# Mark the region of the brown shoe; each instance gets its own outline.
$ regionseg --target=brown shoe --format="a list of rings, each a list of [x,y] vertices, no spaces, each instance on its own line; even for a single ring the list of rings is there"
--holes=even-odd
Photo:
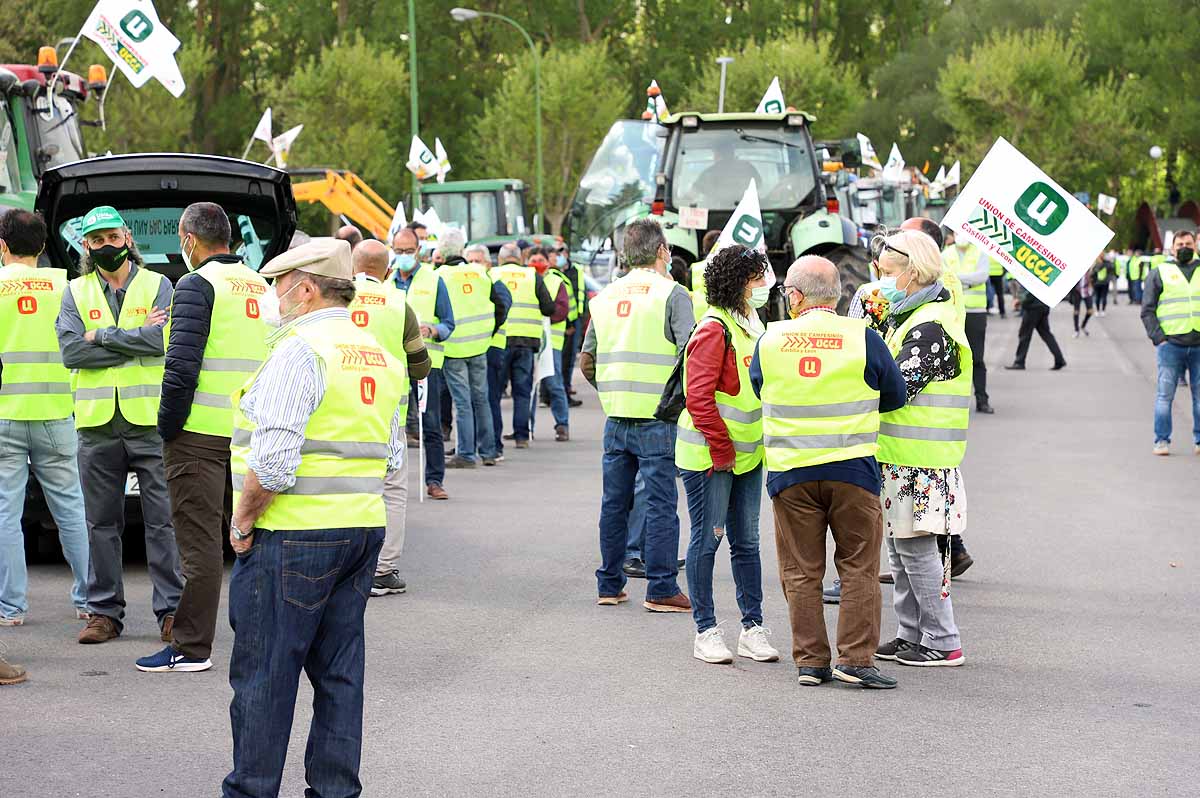
[[[175,617],[174,614],[169,614],[164,617],[161,626],[161,640],[168,643],[172,641],[172,634],[174,621]]]
[[[100,614],[95,614],[88,621],[86,625],[79,635],[78,642],[82,644],[97,644],[106,642],[117,638],[120,633],[112,619]]]
[[[890,571],[888,572],[880,572],[878,580],[881,584],[894,584],[894,579],[893,575]]]
[[[447,492],[442,485],[436,484],[427,485],[427,495],[435,500],[447,500],[450,498]]]
[[[12,685],[21,683],[27,680],[27,674],[25,668],[21,666],[8,663],[3,657],[0,657],[0,685]]]
[[[664,598],[644,601],[643,606],[651,612],[676,613],[691,612],[691,605],[688,596],[681,592],[672,596]]]
[[[557,425],[555,428],[555,440],[558,442],[566,442],[570,440],[568,427],[564,425]]]
[[[614,606],[627,601],[628,599],[628,594],[622,590],[618,595],[612,596],[606,596],[602,595],[598,597],[597,605],[604,606]]]
[[[527,439],[523,440],[519,439],[515,441],[515,448],[520,449],[529,449],[529,442]]]

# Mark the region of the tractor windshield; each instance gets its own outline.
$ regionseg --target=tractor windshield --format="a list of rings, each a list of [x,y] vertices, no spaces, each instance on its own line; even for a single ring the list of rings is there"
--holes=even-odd
[[[594,250],[610,235],[613,229],[634,213],[641,203],[649,204],[654,195],[654,175],[657,168],[660,141],[655,134],[656,126],[653,122],[637,120],[619,120],[613,124],[581,179],[571,211],[571,237],[575,248]]]
[[[755,179],[762,210],[792,209],[806,202],[818,184],[810,139],[805,128],[748,124],[735,126],[679,128],[679,138],[672,176],[672,206],[678,208],[690,206],[712,210],[734,210],[750,180]]]
[[[36,121],[40,146],[38,153],[42,170],[83,159],[86,155],[82,140],[80,127],[75,105],[63,96],[55,94],[53,114],[48,110],[46,98],[42,94],[37,101],[37,112],[33,115]]]

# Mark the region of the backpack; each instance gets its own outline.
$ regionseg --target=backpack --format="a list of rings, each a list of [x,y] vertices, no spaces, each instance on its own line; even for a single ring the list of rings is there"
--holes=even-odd
[[[684,365],[686,358],[686,347],[679,353],[670,376],[665,384],[658,406],[654,414],[655,419],[668,423],[677,424],[679,418],[686,406],[686,397],[684,379]],[[725,351],[727,354],[732,345],[732,335],[728,327],[722,319],[709,316],[716,320],[724,330]]]

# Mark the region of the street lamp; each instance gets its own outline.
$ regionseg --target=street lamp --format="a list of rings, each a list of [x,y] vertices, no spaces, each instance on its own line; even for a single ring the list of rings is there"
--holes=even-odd
[[[419,136],[417,58],[415,19],[415,0],[408,0],[408,40],[410,63],[409,67],[410,79],[410,119],[411,133],[413,137]],[[413,192],[412,201],[414,212],[420,204],[420,181],[415,173],[412,176]],[[387,246],[391,247],[392,242],[388,241]]]
[[[1159,175],[1160,173],[1157,161],[1163,156],[1163,149],[1158,145],[1153,145],[1149,151],[1149,155],[1154,163],[1154,203],[1151,209],[1156,217],[1157,215],[1157,205],[1159,186]]]
[[[726,85],[726,74],[727,66],[734,61],[734,57],[722,56],[716,59],[716,63],[720,64],[720,85],[719,92],[718,113],[724,113],[724,104]]]
[[[528,32],[514,20],[501,14],[459,7],[455,7],[449,12],[455,22],[467,22],[483,17],[498,19],[511,25],[519,31],[526,41],[532,53],[534,70],[536,162],[536,187],[539,227],[544,224],[546,214],[543,191],[543,158],[540,71],[540,54]]]

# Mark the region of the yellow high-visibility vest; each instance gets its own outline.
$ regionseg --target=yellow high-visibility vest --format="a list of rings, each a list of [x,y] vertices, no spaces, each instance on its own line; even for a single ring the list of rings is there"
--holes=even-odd
[[[1181,335],[1193,331],[1200,332],[1200,267],[1195,268],[1190,281],[1186,279],[1178,265],[1171,261],[1164,261],[1159,268],[1163,287],[1157,304],[1156,315],[1164,333],[1168,335]]]
[[[409,306],[416,315],[419,323],[434,327],[440,323],[436,310],[436,303],[439,285],[443,282],[432,266],[422,264],[413,274],[406,293]],[[445,356],[445,343],[430,337],[423,338],[431,360],[431,368],[442,368]]]
[[[58,420],[68,418],[74,409],[70,373],[63,365],[55,329],[55,323],[68,282],[66,270],[11,264],[0,268],[0,359],[3,363],[3,382],[0,386],[0,419],[27,421]]]
[[[437,272],[446,285],[454,312],[455,329],[445,344],[445,356],[455,358],[469,358],[485,353],[494,332],[495,322],[495,307],[491,300],[491,281],[482,267],[469,263],[459,263],[440,267]]]

